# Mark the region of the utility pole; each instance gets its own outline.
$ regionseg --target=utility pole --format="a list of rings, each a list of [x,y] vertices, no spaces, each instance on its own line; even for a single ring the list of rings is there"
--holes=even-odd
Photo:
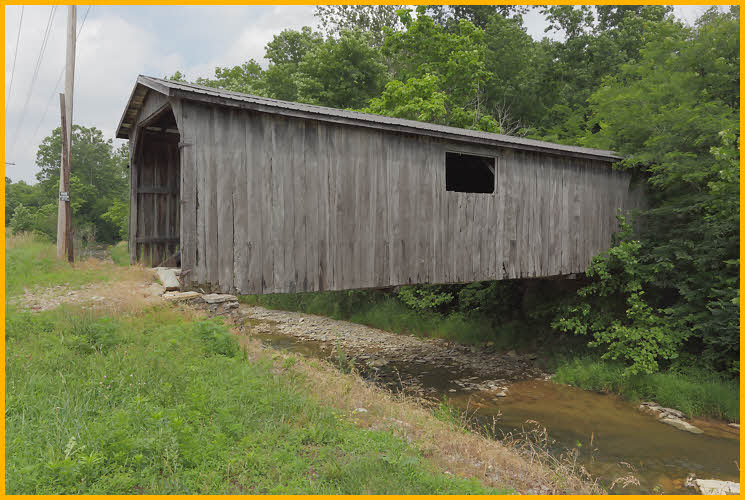
[[[63,179],[63,183],[60,194],[60,203],[64,205],[62,212],[64,215],[64,246],[66,250],[68,261],[72,263],[74,261],[72,236],[71,227],[71,211],[69,194],[64,194],[69,192],[70,166],[70,159],[68,138],[66,133],[61,134],[62,150],[61,179]],[[61,126],[61,130],[66,130],[66,106],[64,94],[59,94],[60,100]]]
[[[57,240],[57,256],[61,258],[65,255],[68,244],[71,248],[67,251],[68,259],[72,259],[72,248],[71,225],[69,205],[69,189],[72,141],[73,106],[74,74],[76,42],[76,6],[71,4],[68,8],[65,81],[65,91],[61,101],[64,105],[62,110],[63,116],[61,132],[63,136],[63,146],[61,155],[60,174],[60,193],[58,209]],[[63,166],[67,163],[67,173]]]

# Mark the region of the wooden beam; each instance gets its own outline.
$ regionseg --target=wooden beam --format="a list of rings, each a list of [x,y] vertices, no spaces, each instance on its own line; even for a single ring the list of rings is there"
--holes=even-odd
[[[167,237],[136,237],[135,239],[136,243],[178,243],[181,239],[177,236],[169,236]]]
[[[145,186],[137,188],[137,194],[179,194],[179,189],[175,186]]]

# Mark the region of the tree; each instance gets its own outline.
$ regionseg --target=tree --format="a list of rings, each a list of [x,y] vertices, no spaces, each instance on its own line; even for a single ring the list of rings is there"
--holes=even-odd
[[[125,145],[116,150],[111,139],[104,139],[103,133],[99,129],[73,125],[73,133],[70,190],[73,225],[78,226],[85,224],[92,225],[101,241],[111,242],[119,235],[119,228],[107,220],[100,218],[116,200],[126,201],[128,194],[128,149]],[[61,138],[59,126],[40,145],[37,154],[37,165],[40,169],[36,176],[39,182],[34,188],[37,192],[36,206],[41,207],[51,204],[55,207],[59,188]]]
[[[511,18],[522,26],[522,14],[526,13],[530,7],[517,5],[432,5],[426,7],[425,13],[433,19],[438,24],[447,29],[457,30],[460,20],[467,20],[478,28],[485,29],[495,16],[502,18]]]
[[[31,210],[22,204],[17,204],[14,210],[9,224],[13,234],[17,234],[21,232],[29,231],[33,229],[33,216]]]
[[[320,25],[325,35],[336,38],[340,37],[344,31],[366,32],[370,37],[371,43],[379,48],[383,43],[387,29],[394,31],[400,30],[403,26],[396,12],[404,6],[397,5],[323,5],[317,7],[313,15],[319,19]]]
[[[241,65],[232,67],[216,67],[215,72],[215,76],[213,79],[199,78],[196,81],[197,84],[211,87],[220,88],[231,91],[258,95],[262,95],[263,87],[261,83],[264,73],[260,65],[253,58]]]
[[[343,31],[338,39],[330,38],[306,53],[298,64],[296,78],[299,100],[309,103],[339,108],[358,108],[367,104],[371,98],[380,94],[387,80],[386,69],[380,52],[372,46],[371,37],[363,32]]]
[[[622,166],[639,172],[647,181],[650,207],[642,215],[638,234],[626,239],[595,263],[601,282],[615,282],[626,294],[609,294],[596,287],[587,290],[588,304],[584,318],[597,326],[593,336],[611,339],[610,346],[629,341],[620,335],[608,336],[615,325],[623,325],[625,334],[653,323],[665,331],[664,340],[677,339],[697,361],[722,370],[739,371],[739,7],[726,12],[711,9],[692,29],[683,29],[675,23],[656,27],[663,37],[656,37],[639,50],[639,60],[622,65],[617,75],[608,76],[590,98],[595,133],[587,132],[583,142],[588,145],[611,148],[628,155]],[[633,258],[611,260],[633,241],[637,242]],[[635,307],[613,305],[613,298],[623,301],[632,293],[636,294]],[[605,306],[592,301],[593,297],[605,297]],[[657,355],[668,360],[667,351],[660,348]],[[646,372],[655,366],[646,364]]]
[[[415,21],[406,10],[398,11],[407,30],[389,34],[383,48],[383,54],[394,62],[393,69],[395,79],[387,84],[382,95],[372,100],[365,111],[394,116],[430,121],[452,126],[493,131],[498,131],[498,124],[487,112],[486,89],[493,75],[487,70],[485,61],[486,47],[484,32],[468,21],[460,20],[458,32],[449,32],[424,13],[424,7],[419,7]]]

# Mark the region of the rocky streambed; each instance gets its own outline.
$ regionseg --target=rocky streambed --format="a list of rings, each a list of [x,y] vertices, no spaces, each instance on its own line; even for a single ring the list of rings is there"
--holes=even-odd
[[[488,347],[479,349],[442,340],[396,334],[361,325],[301,313],[271,310],[243,305],[229,312],[246,333],[272,346],[342,364],[353,364],[362,375],[382,386],[436,401],[443,400],[469,414],[471,422],[508,439],[526,435],[526,429],[537,427],[546,428],[550,439],[543,443],[557,456],[571,456],[614,493],[697,493],[698,479],[718,479],[736,482],[739,477],[739,428],[729,427],[726,423],[696,420],[689,423],[680,413],[649,403],[641,407],[613,396],[594,393],[553,383],[549,375],[537,366],[535,355],[497,351]]]
[[[294,312],[268,310],[263,308],[240,306],[241,317],[258,321],[252,324],[252,335],[262,337],[273,343],[283,343],[279,336],[289,337],[328,357],[342,358],[354,362],[366,374],[377,377],[379,381],[409,393],[416,393],[423,396],[459,392],[491,391],[496,398],[505,396],[512,382],[529,379],[544,379],[550,376],[535,365],[536,355],[522,355],[513,351],[499,352],[488,347],[479,349],[439,339],[422,338],[392,333],[362,325]]]

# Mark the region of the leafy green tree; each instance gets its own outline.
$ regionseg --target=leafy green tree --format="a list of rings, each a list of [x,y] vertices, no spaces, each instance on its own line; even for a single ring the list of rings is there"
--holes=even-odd
[[[680,344],[700,362],[721,370],[739,371],[739,7],[728,12],[711,9],[692,29],[681,29],[672,22],[665,26],[666,36],[651,41],[639,51],[640,60],[621,65],[618,75],[608,76],[590,99],[595,132],[586,134],[585,144],[615,149],[629,156],[621,166],[639,171],[647,180],[649,207],[642,215],[632,258],[608,260],[628,248],[628,242],[614,249],[595,266],[600,283],[611,279],[622,293],[613,294],[593,286],[585,296],[617,297],[618,308],[591,308],[580,316],[592,319],[595,338],[605,338],[610,352],[645,329],[663,336],[640,366],[645,372],[656,368],[651,358],[672,359],[671,350]],[[635,294],[634,305],[627,300]]]
[[[120,229],[107,220],[100,218],[116,200],[125,201],[128,196],[128,150],[126,146],[115,149],[111,139],[104,139],[103,133],[99,129],[73,125],[73,134],[70,191],[74,230],[76,226],[87,224],[96,229],[88,232],[95,233],[100,240],[110,242],[117,238]],[[33,187],[37,192],[36,206],[42,207],[50,204],[55,207],[59,189],[60,156],[61,144],[60,128],[56,128],[40,145],[37,154],[37,166],[41,169],[37,174],[38,184]],[[48,233],[49,229],[46,225],[43,232]],[[56,231],[49,235],[56,238]],[[44,217],[44,225],[48,222]]]
[[[542,120],[536,125],[544,139],[552,141],[574,143],[584,134],[590,112],[587,100],[600,85],[604,77],[616,74],[622,64],[638,61],[641,48],[648,44],[661,41],[673,31],[683,31],[683,26],[669,15],[672,9],[668,6],[603,6],[599,9],[587,6],[553,5],[543,10],[550,25],[545,30],[563,32],[566,37],[562,42],[546,42],[545,47],[553,63],[540,67],[545,73],[542,79],[543,87],[552,101],[544,101],[546,108]]]
[[[458,32],[449,32],[424,13],[425,7],[419,7],[415,21],[407,10],[398,11],[407,30],[389,34],[383,48],[383,54],[393,61],[394,80],[388,83],[382,97],[372,100],[365,111],[394,116],[421,119],[452,126],[495,131],[499,129],[497,122],[486,111],[485,89],[492,75],[486,68],[485,59],[486,48],[484,32],[468,21],[461,19]],[[412,102],[406,103],[407,97],[415,97]]]
[[[15,206],[10,222],[10,227],[13,234],[17,234],[21,232],[33,230],[33,216],[31,210],[20,203]]]
[[[211,79],[203,78],[198,78],[195,83],[206,86],[220,88],[231,91],[246,93],[257,95],[263,95],[263,87],[261,83],[264,73],[261,67],[255,60],[251,59],[241,65],[232,67],[217,67],[215,70],[215,77]]]
[[[374,47],[368,34],[360,32],[343,31],[338,38],[330,38],[305,54],[299,64],[296,78],[299,100],[309,103],[339,108],[358,108],[367,104],[369,100],[381,92],[387,80],[386,68],[379,50]]]
[[[426,7],[425,13],[433,19],[438,24],[448,29],[457,30],[460,20],[466,20],[484,30],[495,16],[502,18],[510,18],[522,25],[522,15],[529,11],[530,7],[518,5],[432,5]]]
[[[129,204],[122,200],[115,200],[108,209],[108,210],[102,214],[101,218],[112,224],[114,227],[118,228],[118,239],[124,241],[128,239],[129,231]]]
[[[41,191],[37,185],[31,185],[22,180],[14,184],[11,179],[6,176],[5,181],[5,224],[8,225],[17,206],[22,205],[28,208],[38,207],[42,201]]]
[[[381,46],[384,40],[387,28],[394,31],[402,29],[402,25],[396,12],[404,6],[397,5],[323,5],[317,7],[313,15],[319,19],[319,24],[326,35],[337,38],[341,36],[344,31],[357,31],[369,34],[371,43],[377,47]]]
[[[284,100],[295,101],[299,99],[297,83],[298,66],[308,53],[324,42],[320,33],[313,32],[310,27],[303,27],[300,31],[292,30],[284,30],[279,34],[274,36],[273,40],[267,44],[265,57],[271,63],[263,75],[261,88],[266,96]]]

